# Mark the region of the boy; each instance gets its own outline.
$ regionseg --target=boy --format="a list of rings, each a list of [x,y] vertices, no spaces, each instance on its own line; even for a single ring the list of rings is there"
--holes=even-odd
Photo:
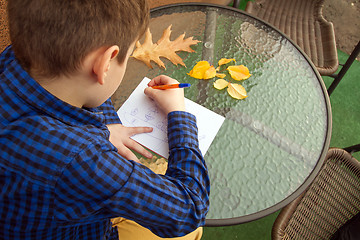
[[[168,132],[170,155],[166,175],[158,175],[137,162],[130,148],[150,158],[149,153],[129,138],[133,134],[152,131],[148,128],[126,128],[121,125],[109,98],[119,86],[135,42],[147,27],[149,15],[146,0],[108,0],[104,1],[94,0],[8,0],[8,9],[11,44],[0,56],[0,179],[1,183],[0,202],[0,235],[2,239],[105,239],[118,238],[111,227],[110,218],[123,217],[134,221],[161,237],[183,236],[203,225],[208,208],[209,181],[205,163],[198,147],[196,120],[194,116],[184,111],[184,98],[182,89],[163,90],[146,89],[145,94],[154,100],[168,116]],[[178,81],[165,76],[159,76],[152,80],[148,85],[172,84]],[[119,231],[120,240],[123,234]]]

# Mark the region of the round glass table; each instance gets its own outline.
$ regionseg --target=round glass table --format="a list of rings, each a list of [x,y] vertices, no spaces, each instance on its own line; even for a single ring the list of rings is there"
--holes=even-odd
[[[265,216],[279,210],[303,192],[312,181],[319,170],[329,146],[331,131],[331,112],[328,95],[321,78],[314,66],[301,50],[283,34],[268,24],[242,11],[230,7],[206,4],[193,3],[170,5],[151,10],[150,29],[154,43],[160,38],[164,29],[172,25],[171,41],[184,32],[189,36],[202,42],[192,46],[194,53],[182,52],[178,53],[187,67],[173,65],[170,61],[162,59],[167,69],[160,68],[153,63],[153,68],[149,68],[143,63],[133,58],[129,60],[124,79],[112,99],[117,110],[144,77],[152,78],[160,74],[165,74],[185,83],[191,83],[192,87],[185,89],[185,96],[226,118],[205,156],[211,181],[210,207],[205,226],[221,226],[237,224],[254,220]],[[236,58],[236,64],[248,67],[252,76],[241,83],[249,93],[245,100],[236,100],[229,96],[226,90],[217,90],[212,86],[216,78],[208,80],[199,80],[191,77],[187,74],[198,61],[206,60],[215,66],[221,58]]]

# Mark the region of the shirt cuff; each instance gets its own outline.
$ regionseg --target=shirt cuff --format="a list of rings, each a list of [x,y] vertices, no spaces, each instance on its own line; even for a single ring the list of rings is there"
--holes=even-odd
[[[169,150],[170,150],[176,147],[188,147],[197,148],[199,147],[198,136],[198,131],[196,121],[196,117],[192,114],[187,112],[179,111],[175,111],[168,114],[168,132]]]

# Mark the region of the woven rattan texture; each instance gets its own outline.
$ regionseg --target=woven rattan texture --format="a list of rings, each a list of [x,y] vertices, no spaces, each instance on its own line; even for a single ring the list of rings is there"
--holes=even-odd
[[[198,1],[190,0],[148,0],[150,8],[152,8],[164,5],[171,4],[187,2],[200,2],[217,4],[222,5],[228,5],[233,0],[196,0]]]
[[[321,75],[330,75],[336,71],[338,67],[338,62],[334,29],[332,23],[325,20],[322,14],[322,9],[324,0],[304,0],[300,1],[294,0],[261,0],[254,2],[251,1],[247,3],[246,11],[270,23],[287,35],[307,54],[317,68]]]
[[[9,32],[7,19],[6,6],[7,3],[6,0],[0,0],[0,52],[4,50],[4,48],[10,44],[10,41]]]
[[[328,159],[324,165],[321,171],[297,206],[291,217],[289,217],[287,225],[283,231],[279,231],[282,235],[280,239],[299,239],[303,240],[308,239],[329,239],[346,221],[350,219],[360,211],[360,163],[349,154],[341,149],[332,149]]]

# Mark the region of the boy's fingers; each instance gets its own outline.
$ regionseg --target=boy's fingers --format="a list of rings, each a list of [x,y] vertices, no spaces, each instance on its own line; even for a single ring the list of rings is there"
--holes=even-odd
[[[136,152],[147,158],[151,158],[154,156],[151,153],[138,143],[135,141],[133,141],[130,147],[129,145],[129,149],[130,148]]]
[[[138,162],[140,163],[139,159],[136,156],[131,150],[127,149],[120,149],[122,150],[118,150],[118,153],[123,157],[126,159],[131,160],[135,160],[133,161]]]
[[[158,85],[165,84],[169,81],[169,77],[162,75],[160,75],[154,78],[149,82],[149,86],[153,86]]]
[[[169,84],[174,84],[178,83],[178,81],[172,78],[165,75],[160,75],[156,77],[151,80],[148,85],[149,87],[158,85]]]
[[[148,133],[153,131],[153,128],[151,127],[131,127],[131,131],[130,132],[131,136],[142,133]]]
[[[150,87],[147,88],[145,88],[144,92],[146,96],[147,96],[152,99],[153,99],[156,91],[157,90]]]
[[[130,140],[129,145],[128,147],[133,150],[145,157],[148,158],[152,158],[152,154],[148,151],[145,148],[135,141],[131,139]],[[137,134],[145,133],[149,133],[153,131],[153,128],[151,127],[134,127],[130,128],[130,135],[133,136]]]

